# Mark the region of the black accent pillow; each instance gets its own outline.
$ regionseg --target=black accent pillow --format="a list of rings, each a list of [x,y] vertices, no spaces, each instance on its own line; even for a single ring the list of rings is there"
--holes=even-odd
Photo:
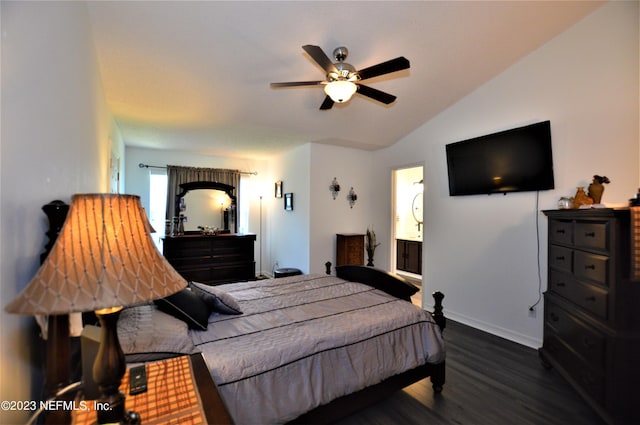
[[[419,288],[403,278],[385,271],[371,267],[350,265],[336,267],[337,277],[350,281],[362,283],[383,291],[393,296],[410,302],[412,295],[419,291]]]
[[[153,301],[160,310],[177,318],[185,322],[190,329],[202,330],[206,330],[208,325],[208,320],[212,310],[200,297],[188,289],[184,289],[179,292],[164,298]]]

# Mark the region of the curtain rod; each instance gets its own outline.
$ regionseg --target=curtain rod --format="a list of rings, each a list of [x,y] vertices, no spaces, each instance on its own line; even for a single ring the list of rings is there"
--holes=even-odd
[[[139,168],[148,168],[163,169],[167,169],[167,167],[165,166],[157,166],[140,163],[138,164]],[[258,175],[258,172],[256,171],[252,172],[244,171],[240,171],[240,174],[251,175]]]

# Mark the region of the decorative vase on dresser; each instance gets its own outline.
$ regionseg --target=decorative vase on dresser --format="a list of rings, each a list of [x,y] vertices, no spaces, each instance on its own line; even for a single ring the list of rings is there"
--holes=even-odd
[[[576,193],[574,197],[574,206],[575,208],[579,208],[582,206],[586,206],[591,205],[594,203],[593,199],[588,196],[585,191],[583,187],[578,187]]]
[[[631,270],[632,258],[636,258],[640,253],[633,253],[631,213],[628,208],[615,209],[603,208],[582,210],[553,210],[543,211],[549,220],[548,244],[548,288],[544,295],[545,308],[543,347],[539,350],[542,362],[556,369],[608,424],[640,423],[640,318],[640,280],[633,280]]]

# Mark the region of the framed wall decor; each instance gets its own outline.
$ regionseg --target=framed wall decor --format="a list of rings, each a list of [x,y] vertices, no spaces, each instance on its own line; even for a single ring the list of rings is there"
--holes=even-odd
[[[275,183],[275,198],[282,198],[282,187],[283,183],[282,181],[278,181],[276,182]]]
[[[293,209],[293,193],[285,193],[284,196],[284,209],[290,211],[294,210]]]

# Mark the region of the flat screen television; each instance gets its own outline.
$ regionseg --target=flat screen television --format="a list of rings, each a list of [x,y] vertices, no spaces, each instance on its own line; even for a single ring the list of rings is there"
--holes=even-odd
[[[449,185],[450,196],[485,194],[547,190],[554,188],[554,181],[550,125],[550,121],[542,122],[458,142],[446,145]]]

